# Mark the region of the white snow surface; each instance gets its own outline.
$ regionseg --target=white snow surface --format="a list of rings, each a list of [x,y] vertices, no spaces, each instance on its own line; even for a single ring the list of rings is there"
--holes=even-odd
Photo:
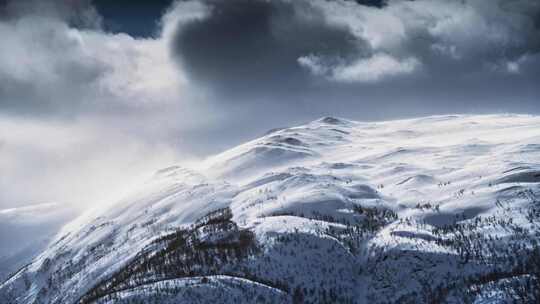
[[[195,302],[253,303],[255,298],[243,296],[247,290],[271,302],[293,302],[293,287],[300,286],[307,291],[304,297],[306,301],[319,302],[321,286],[334,289],[345,303],[399,303],[406,299],[424,300],[424,285],[436,287],[453,278],[484,273],[489,268],[485,264],[461,261],[457,248],[446,244],[456,234],[435,232],[438,228],[457,223],[467,224],[491,217],[504,220],[512,219],[512,224],[525,230],[524,239],[538,241],[540,222],[527,219],[525,210],[537,203],[534,197],[540,193],[540,117],[524,115],[451,115],[382,122],[360,122],[328,117],[300,126],[276,131],[208,159],[198,168],[171,167],[161,170],[130,195],[99,210],[91,211],[65,226],[43,252],[28,265],[0,285],[0,303],[76,303],[97,284],[107,280],[144,250],[149,250],[153,241],[181,228],[187,228],[204,215],[221,208],[229,207],[238,226],[253,232],[262,252],[242,262],[241,267],[251,269],[265,279],[258,281],[223,273],[210,276],[174,278],[117,292],[113,300],[102,298],[101,303],[127,303],[135,298],[144,301],[159,294],[161,303]],[[379,227],[352,240],[338,235],[350,225],[366,223],[369,216],[357,210],[364,209],[386,211],[397,215],[381,222]],[[503,247],[512,242],[522,242],[511,228],[486,224],[473,231],[484,236],[501,239],[496,245]],[[499,303],[498,293],[484,289],[478,295],[477,303]],[[458,301],[449,286],[449,291],[440,297],[447,302]],[[285,291],[265,282],[286,282],[291,288]],[[281,242],[280,236],[290,236],[293,241]],[[50,277],[56,277],[51,288]]]

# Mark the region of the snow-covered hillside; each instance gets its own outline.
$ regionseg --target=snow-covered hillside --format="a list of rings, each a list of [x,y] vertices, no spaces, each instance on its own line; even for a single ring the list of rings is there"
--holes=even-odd
[[[16,271],[28,263],[36,256],[47,247],[47,245],[60,229],[80,212],[69,206],[55,203],[46,203],[15,208],[3,209],[0,210],[0,281],[5,280],[12,272]]]
[[[540,117],[513,115],[439,116],[408,120],[365,123],[327,117],[302,126],[277,131],[208,159],[199,168],[169,167],[161,170],[129,196],[102,209],[89,212],[66,226],[36,259],[0,285],[0,303],[453,303],[504,303],[513,301],[527,303],[540,302]]]

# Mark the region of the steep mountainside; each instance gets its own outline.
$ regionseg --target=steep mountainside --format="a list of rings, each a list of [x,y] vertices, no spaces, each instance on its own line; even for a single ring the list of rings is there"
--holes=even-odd
[[[540,300],[540,117],[512,115],[440,116],[387,122],[365,123],[327,117],[302,126],[275,131],[209,159],[196,170],[175,166],[161,170],[129,197],[84,215],[66,226],[39,256],[0,285],[0,303],[465,303],[534,303]]]
[[[6,280],[10,273],[16,271],[28,263],[45,249],[50,241],[54,238],[56,234],[62,227],[80,213],[72,207],[53,203],[47,203],[0,210],[0,281]]]

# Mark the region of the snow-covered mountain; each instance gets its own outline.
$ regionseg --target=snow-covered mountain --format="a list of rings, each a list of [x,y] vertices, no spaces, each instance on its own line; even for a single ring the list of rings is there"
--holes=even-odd
[[[130,196],[107,207],[87,213],[66,226],[38,257],[0,285],[0,303],[468,303],[540,302],[540,117],[513,115],[466,116],[460,115],[382,122],[358,122],[328,117],[297,127],[278,130],[209,159],[196,169],[177,166],[162,169]]]
[[[45,203],[15,208],[3,209],[0,210],[0,281],[7,279],[8,275],[27,264],[47,247],[47,245],[60,229],[80,212],[69,206],[56,203]]]

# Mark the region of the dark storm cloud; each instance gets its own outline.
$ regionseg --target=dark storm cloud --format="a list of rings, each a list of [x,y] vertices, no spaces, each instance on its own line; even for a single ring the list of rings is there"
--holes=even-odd
[[[326,113],[364,119],[374,119],[413,115],[452,112],[491,112],[496,111],[539,112],[538,98],[540,35],[538,27],[539,4],[535,1],[338,1],[261,1],[219,1],[202,1],[211,9],[207,17],[182,26],[178,31],[173,46],[173,51],[190,77],[198,84],[211,89],[216,94],[215,105],[224,107],[247,106],[251,112],[269,114],[286,119],[305,119]],[[260,121],[259,117],[242,119]]]
[[[380,8],[386,5],[386,1],[388,0],[353,0],[357,3],[361,5],[371,6]]]
[[[309,74],[297,64],[298,57],[311,53],[322,55],[337,55],[343,58],[347,58],[360,51],[361,44],[344,28],[326,24],[321,13],[303,2],[236,0],[232,1],[206,1],[210,8],[210,16],[204,19],[195,21],[184,26],[177,33],[173,47],[183,66],[195,81],[203,83],[234,97],[239,93],[243,95],[247,93],[262,96],[275,92],[277,96],[289,94],[298,88],[305,89],[310,79]]]

